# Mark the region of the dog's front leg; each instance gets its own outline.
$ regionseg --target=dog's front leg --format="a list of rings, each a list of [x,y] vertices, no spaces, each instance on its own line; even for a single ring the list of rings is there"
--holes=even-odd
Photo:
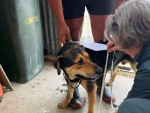
[[[71,100],[73,97],[74,88],[71,88],[76,86],[74,85],[77,83],[70,82],[68,81],[70,85],[68,85],[68,88],[66,100],[61,102],[61,103],[58,104],[58,107],[63,109],[64,108],[68,107],[68,105],[69,105]],[[69,86],[71,85],[72,87]]]
[[[84,87],[87,92],[88,96],[88,113],[94,113],[95,107],[96,94],[97,90],[97,86],[96,86],[94,81],[90,81],[82,80],[81,85]]]

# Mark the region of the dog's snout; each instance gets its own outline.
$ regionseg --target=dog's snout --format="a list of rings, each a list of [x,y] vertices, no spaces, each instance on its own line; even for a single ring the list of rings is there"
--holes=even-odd
[[[95,72],[97,74],[101,73],[102,69],[100,67],[96,67]]]

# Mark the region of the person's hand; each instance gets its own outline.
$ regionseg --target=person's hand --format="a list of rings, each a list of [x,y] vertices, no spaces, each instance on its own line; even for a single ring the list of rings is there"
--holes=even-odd
[[[103,40],[104,42],[107,41],[107,38],[104,37]]]
[[[116,44],[112,42],[108,42],[107,45],[107,51],[110,52],[117,50],[119,50],[118,46],[116,45],[114,45]]]
[[[58,25],[58,34],[59,32],[58,36],[61,42],[64,44],[67,42],[65,41],[71,42],[72,40],[70,35],[70,31],[68,26],[65,24],[63,25]]]
[[[114,113],[118,113],[116,112],[118,111],[114,112]]]

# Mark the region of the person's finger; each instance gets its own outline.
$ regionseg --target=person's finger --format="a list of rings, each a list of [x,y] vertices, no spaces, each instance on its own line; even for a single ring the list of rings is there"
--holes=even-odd
[[[104,37],[103,40],[104,42],[108,40]]]
[[[67,42],[64,40],[60,41],[64,44]]]
[[[66,43],[65,38],[65,36],[64,36],[60,34],[59,33],[59,38],[62,43],[65,44]]]
[[[111,52],[116,50],[118,48],[114,47],[110,47],[112,48],[108,49],[108,52]]]
[[[70,33],[67,33],[66,35],[68,42],[72,42],[71,35],[70,37]]]
[[[110,49],[110,48],[114,47],[115,44],[112,42],[108,42],[107,45],[107,51],[111,50]]]
[[[108,52],[111,47],[111,45],[107,44],[107,50]]]
[[[114,112],[114,113],[118,113],[116,112],[118,111]]]
[[[62,43],[65,44],[67,40],[65,37],[65,35],[62,39]]]

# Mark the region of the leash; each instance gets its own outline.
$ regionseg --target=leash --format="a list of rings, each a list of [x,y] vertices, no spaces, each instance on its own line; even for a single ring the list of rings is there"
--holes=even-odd
[[[70,85],[68,81],[68,77],[66,77],[63,73],[64,78],[66,79],[67,83],[70,87],[74,89],[78,88],[82,81],[82,79],[80,79],[80,81],[78,85],[79,86],[74,87]]]
[[[113,70],[114,72],[113,67],[113,63],[114,59],[115,51],[114,52],[112,61],[111,68],[110,80],[110,84],[111,94],[112,92],[112,87],[113,83],[112,85],[113,81]],[[115,109],[113,104],[115,103],[112,101],[112,97],[111,100],[111,106],[114,110],[118,110],[116,107]]]
[[[107,66],[108,60],[109,52],[108,53],[107,51],[106,62],[104,73],[102,85],[101,89],[100,98],[100,105],[101,105],[103,94],[105,81],[106,73]],[[99,106],[99,110],[100,112],[100,107],[102,106]]]
[[[101,104],[104,90],[104,87],[106,75],[107,66],[108,62],[109,52],[107,52],[106,61],[106,63],[104,73],[102,85],[101,90],[100,96],[100,100],[99,111],[100,111]],[[111,66],[111,76],[110,77],[111,83],[110,88],[111,86],[111,94],[112,92],[112,84],[113,70],[113,63],[115,52],[114,50],[114,52]],[[114,110],[118,110],[117,109],[113,107],[113,102],[111,97],[111,106]]]

